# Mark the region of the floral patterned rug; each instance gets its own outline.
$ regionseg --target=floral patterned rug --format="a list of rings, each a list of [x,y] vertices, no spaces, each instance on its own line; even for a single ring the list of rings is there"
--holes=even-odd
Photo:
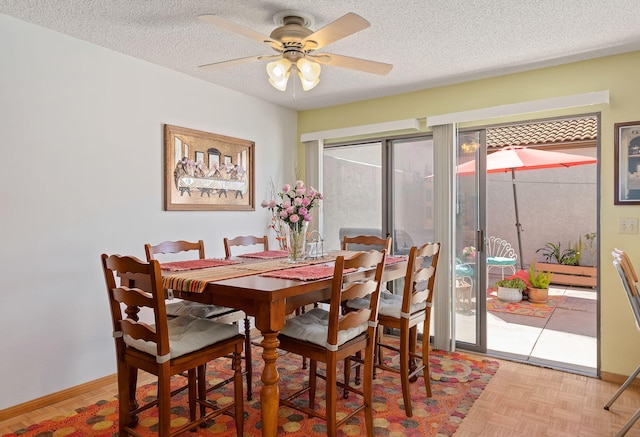
[[[433,350],[430,359],[433,398],[427,398],[422,377],[410,386],[414,414],[412,418],[407,418],[404,412],[400,380],[397,375],[378,370],[374,385],[374,407],[375,435],[396,436],[452,436],[498,368],[498,362],[474,358],[458,353],[449,353]],[[117,436],[118,411],[117,402],[115,397],[71,412],[65,416],[55,417],[3,437],[38,437],[79,436],[110,437]],[[278,435],[292,436],[327,436],[324,421],[306,416],[288,408],[280,407]],[[297,355],[285,354],[278,358],[280,396],[297,390],[309,370],[302,370],[301,360]],[[261,348],[256,348],[254,364],[254,401],[245,401],[245,436],[261,436],[259,392],[261,368]],[[206,428],[184,434],[190,436],[235,436],[234,420],[226,415],[208,423]],[[156,435],[157,409],[153,408],[142,413],[136,430],[144,436]],[[365,434],[363,413],[359,413],[338,430],[338,436],[357,436]],[[186,394],[174,396],[173,421],[176,427],[182,425],[187,415]],[[211,383],[221,380],[228,371],[229,360],[220,360],[208,365],[208,373]],[[222,392],[209,394],[209,398],[219,403],[232,402],[231,386],[227,386]],[[155,397],[156,384],[150,384],[137,389],[138,399]],[[346,400],[340,400],[338,410],[351,411],[351,402],[358,400],[352,395]],[[323,381],[319,379],[318,396],[324,396]],[[324,408],[324,400],[320,398],[315,404],[320,411]],[[398,363],[397,356],[385,357],[394,364]],[[177,387],[183,380],[179,376],[173,382]]]

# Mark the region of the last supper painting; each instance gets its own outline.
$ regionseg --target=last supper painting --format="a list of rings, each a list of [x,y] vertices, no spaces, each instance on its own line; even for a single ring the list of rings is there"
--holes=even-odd
[[[251,141],[165,124],[164,129],[165,159],[165,210],[254,210],[254,143]]]

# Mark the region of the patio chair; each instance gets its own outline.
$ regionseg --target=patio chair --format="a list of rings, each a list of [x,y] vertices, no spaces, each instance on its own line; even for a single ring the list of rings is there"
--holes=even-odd
[[[467,263],[463,263],[460,259],[456,258],[455,271],[456,299],[457,309],[466,314],[470,314],[474,288],[474,279],[475,271],[474,267]]]
[[[501,269],[501,279],[504,279],[504,273],[505,269],[511,270],[512,274],[516,274],[516,265],[517,255],[510,243],[503,239],[493,236],[491,236],[485,240],[486,262],[487,275],[493,269]]]
[[[615,248],[612,253],[614,266],[620,277],[634,315],[637,329],[640,330],[640,296],[637,285],[638,277],[628,255],[623,251]],[[605,405],[604,409],[609,410],[611,406],[623,392],[636,378],[640,372],[640,365],[635,370],[622,385],[607,404]],[[640,408],[634,414],[617,433],[616,437],[624,436],[640,417]]]

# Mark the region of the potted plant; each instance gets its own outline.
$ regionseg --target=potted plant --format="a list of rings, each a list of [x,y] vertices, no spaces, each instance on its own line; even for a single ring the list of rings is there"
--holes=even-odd
[[[537,250],[536,253],[541,252],[546,261],[550,263],[554,262],[558,264],[569,265],[579,265],[580,255],[580,251],[570,247],[563,250],[560,243],[556,244],[548,242],[545,246]]]
[[[475,261],[475,259],[477,255],[477,249],[473,246],[467,246],[463,248],[462,253],[467,261]]]
[[[527,287],[526,283],[522,279],[518,278],[514,278],[512,279],[506,279],[498,280],[495,284],[498,288],[497,295],[499,300],[507,302],[520,302],[523,296],[522,293]]]
[[[529,270],[529,279],[528,298],[530,302],[537,303],[545,303],[548,299],[548,291],[552,276],[551,272],[539,271],[535,269],[535,263],[532,263]]]
[[[552,283],[582,287],[597,287],[597,268],[593,266],[585,266],[581,265],[582,256],[582,236],[574,246],[569,243],[568,248],[562,249],[561,244],[546,243],[544,247],[538,249],[535,253],[541,253],[546,262],[536,262],[534,268],[552,273]],[[595,233],[584,235],[588,242],[589,248],[591,251],[595,237]],[[591,258],[595,258],[594,254]]]

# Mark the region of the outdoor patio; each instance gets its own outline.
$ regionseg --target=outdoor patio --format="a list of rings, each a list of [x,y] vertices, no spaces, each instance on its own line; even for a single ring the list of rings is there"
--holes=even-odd
[[[558,303],[546,317],[503,312],[487,311],[487,336],[488,354],[498,357],[590,375],[596,375],[597,363],[597,290],[589,288],[580,288],[552,285],[549,290],[549,296]],[[468,315],[458,310],[456,321],[457,340],[470,341],[469,336],[474,336],[475,314]]]

